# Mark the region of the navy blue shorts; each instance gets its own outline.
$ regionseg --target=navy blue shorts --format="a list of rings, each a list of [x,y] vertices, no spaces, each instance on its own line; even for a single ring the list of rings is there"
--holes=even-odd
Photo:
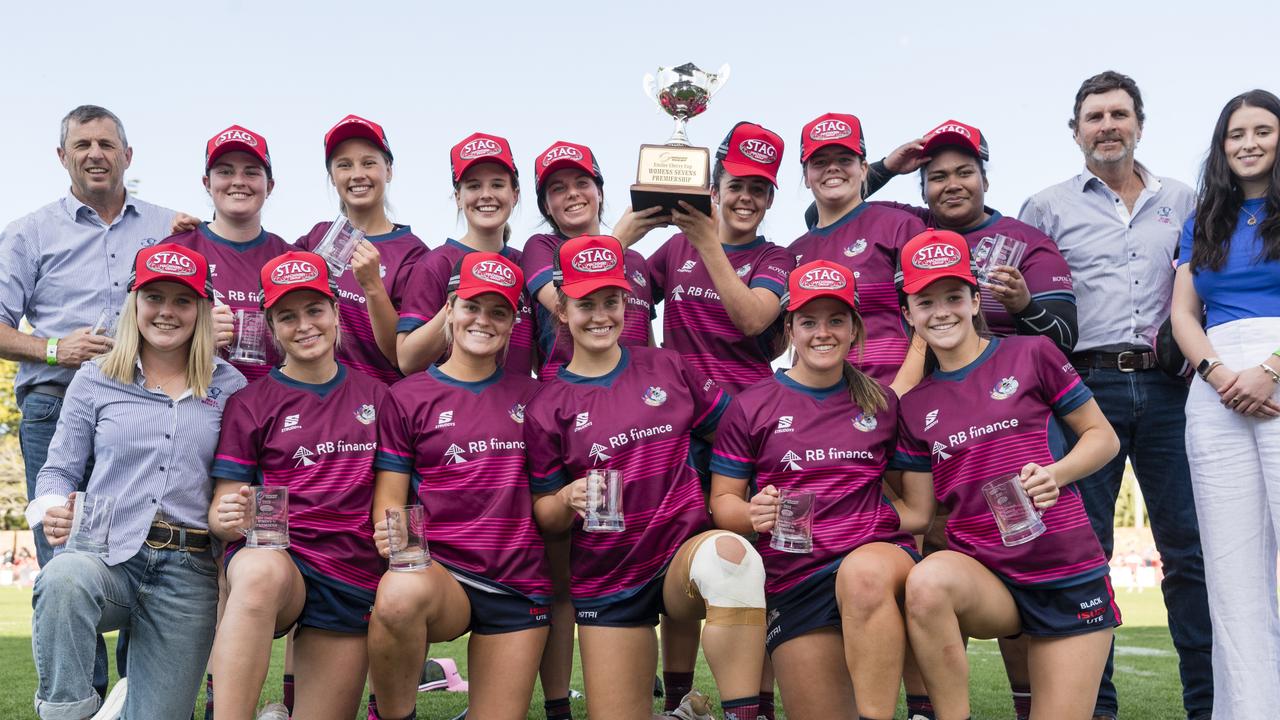
[[[304,579],[306,594],[303,607],[299,615],[289,627],[275,634],[276,639],[285,636],[296,627],[308,627],[348,634],[366,634],[374,600],[374,593],[349,586],[324,576],[300,560],[292,553],[285,551]],[[227,566],[243,545],[226,555]]]
[[[471,607],[471,618],[468,631],[482,635],[493,635],[550,626],[550,608],[548,604],[536,602],[524,596],[507,593],[485,591],[465,582],[458,582],[466,593]]]
[[[1005,583],[1017,606],[1022,626],[1021,634],[1037,637],[1062,637],[1082,634],[1119,626],[1123,620],[1115,601],[1108,574],[1098,578],[1067,587],[1031,588]]]
[[[667,569],[665,565],[661,572],[635,592],[623,598],[585,607],[574,603],[577,624],[590,626],[629,627],[656,626],[659,621],[659,614],[665,614],[663,588]]]
[[[784,642],[825,627],[841,628],[842,624],[836,593],[836,579],[842,558],[784,592],[766,597],[766,650],[771,653]],[[918,563],[922,558],[915,549],[898,545]]]

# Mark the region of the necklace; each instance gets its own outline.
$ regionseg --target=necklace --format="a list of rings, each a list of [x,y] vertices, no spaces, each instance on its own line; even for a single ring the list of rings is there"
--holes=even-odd
[[[162,380],[158,380],[154,386],[149,386],[156,390],[164,391],[165,386],[185,373],[186,369],[185,368],[175,373],[170,375]],[[145,369],[144,374],[145,376]]]
[[[1256,225],[1258,221],[1257,216],[1246,208],[1242,206],[1242,210],[1249,216],[1247,223],[1247,225],[1252,226]]]

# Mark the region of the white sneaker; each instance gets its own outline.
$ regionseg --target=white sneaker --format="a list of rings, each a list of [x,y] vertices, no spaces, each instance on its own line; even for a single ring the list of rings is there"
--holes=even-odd
[[[676,709],[666,714],[670,717],[682,720],[715,720],[710,711],[710,700],[705,694],[693,688],[684,696]]]
[[[280,703],[269,703],[261,709],[256,716],[256,720],[290,720],[289,712],[286,706]]]
[[[91,720],[116,720],[121,716],[127,695],[127,678],[120,678],[110,691],[96,714],[92,716]]]

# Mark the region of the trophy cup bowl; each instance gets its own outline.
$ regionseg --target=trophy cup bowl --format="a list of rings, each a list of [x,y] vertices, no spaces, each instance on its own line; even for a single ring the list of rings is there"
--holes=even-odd
[[[660,204],[668,213],[680,199],[709,214],[711,210],[709,185],[710,167],[707,148],[691,147],[686,131],[687,121],[705,111],[709,101],[724,85],[730,74],[729,64],[725,64],[715,73],[707,73],[690,62],[674,68],[660,67],[656,74],[645,74],[642,86],[646,95],[675,120],[675,131],[664,145],[641,145],[636,184],[631,189],[633,210],[638,211]]]

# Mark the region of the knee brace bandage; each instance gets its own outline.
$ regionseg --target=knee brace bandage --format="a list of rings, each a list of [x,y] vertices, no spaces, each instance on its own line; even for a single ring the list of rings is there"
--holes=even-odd
[[[703,598],[707,607],[706,620],[709,625],[765,625],[765,597],[764,590],[765,572],[761,558],[755,549],[742,537],[734,533],[724,531],[709,533],[694,551],[690,562],[689,581]],[[730,559],[722,555],[718,546],[720,542],[740,544],[742,553],[736,547],[726,554],[734,558],[741,554],[740,559]]]

